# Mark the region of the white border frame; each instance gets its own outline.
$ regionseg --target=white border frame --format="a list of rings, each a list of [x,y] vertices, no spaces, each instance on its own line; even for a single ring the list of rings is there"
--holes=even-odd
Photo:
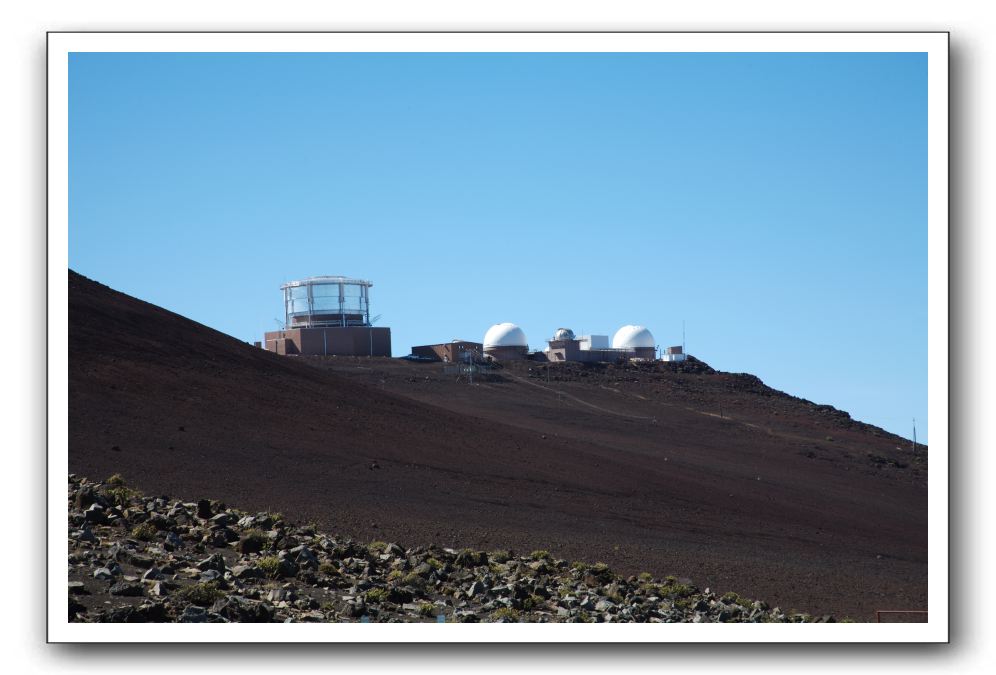
[[[518,32],[346,32],[342,33],[50,33],[48,37],[48,463],[48,641],[53,642],[745,642],[948,642],[949,626],[948,490],[949,486],[948,365],[948,33],[802,33]],[[112,52],[926,52],[928,56],[928,414],[931,437],[928,532],[928,623],[918,624],[400,624],[79,624],[66,621],[66,476],[68,472],[68,355],[57,336],[68,336],[68,56],[69,52]]]

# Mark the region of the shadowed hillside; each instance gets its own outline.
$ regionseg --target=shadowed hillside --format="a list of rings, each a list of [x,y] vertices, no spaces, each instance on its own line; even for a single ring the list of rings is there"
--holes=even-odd
[[[539,364],[517,364],[472,387],[443,375],[439,366],[386,359],[310,359],[272,355],[177,315],[112,290],[70,271],[69,472],[96,477],[120,473],[143,492],[193,499],[211,496],[248,511],[274,510],[356,538],[474,548],[547,549],[561,558],[606,562],[622,572],[678,576],[719,592],[733,590],[789,609],[868,620],[876,608],[926,608],[926,463],[911,454],[907,441],[850,419],[846,414],[773,391],[751,376],[610,367],[563,367],[546,373]]]

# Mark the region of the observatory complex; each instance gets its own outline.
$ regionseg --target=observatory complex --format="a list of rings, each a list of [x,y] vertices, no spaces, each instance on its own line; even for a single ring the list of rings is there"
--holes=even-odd
[[[657,359],[657,347],[654,336],[646,327],[639,325],[625,325],[618,329],[610,340],[608,335],[577,335],[569,328],[558,328],[548,342],[546,350],[530,352],[526,335],[517,324],[505,322],[493,325],[486,332],[482,343],[455,340],[451,342],[412,347],[412,355],[423,360],[450,362],[477,362],[482,358],[491,361],[528,360],[555,362],[610,363],[622,360],[643,361],[653,361]],[[681,346],[667,347],[660,360],[667,361],[682,361],[686,359]]]
[[[280,355],[376,356],[391,357],[391,334],[389,328],[373,326],[378,317],[370,317],[370,281],[339,276],[316,276],[286,283],[280,287],[284,298],[285,320],[281,330],[266,332],[261,347]],[[558,328],[543,351],[530,352],[526,335],[518,325],[508,322],[493,324],[486,332],[482,342],[460,340],[412,347],[411,354],[415,359],[453,363],[481,363],[487,361],[533,360],[553,362],[618,362],[623,360],[652,361],[657,359],[657,347],[653,334],[643,325],[624,325],[615,332],[610,342],[608,335],[577,335],[569,328]],[[667,347],[661,361],[684,361],[686,357],[681,346]]]
[[[284,296],[285,318],[284,329],[265,333],[264,348],[277,354],[368,356],[391,356],[391,337],[389,327],[374,327],[370,315],[369,289],[374,285],[369,281],[338,276],[319,276],[286,283],[280,287]]]
[[[568,361],[577,362],[612,362],[620,359],[633,360],[654,360],[656,356],[656,345],[653,335],[646,327],[635,325],[627,325],[620,328],[614,335],[610,347],[607,335],[588,335],[577,337],[570,328],[559,328],[548,342],[548,346],[544,353],[547,361],[558,362]]]

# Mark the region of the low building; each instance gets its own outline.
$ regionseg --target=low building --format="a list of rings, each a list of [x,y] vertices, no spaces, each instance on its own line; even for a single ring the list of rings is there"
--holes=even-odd
[[[662,356],[662,361],[673,362],[678,362],[686,360],[687,355],[683,353],[683,347],[679,345],[666,348],[665,352]]]
[[[607,335],[583,335],[578,338],[581,350],[599,350],[610,349],[610,343]]]
[[[556,331],[554,337],[548,341],[548,346],[544,353],[546,360],[553,362],[614,362],[633,359],[642,360],[653,360],[656,356],[656,348],[653,342],[653,337],[648,330],[640,326],[625,326],[616,333],[610,348],[607,335],[590,335],[577,338],[570,329],[561,328]]]
[[[366,326],[364,327],[342,327],[298,328],[269,332],[265,333],[265,349],[283,355],[331,355],[354,356],[391,356],[391,339],[390,328]]]
[[[483,358],[484,350],[483,343],[461,340],[454,340],[450,342],[417,346],[412,346],[411,353],[415,356],[450,363],[472,361],[479,361]]]

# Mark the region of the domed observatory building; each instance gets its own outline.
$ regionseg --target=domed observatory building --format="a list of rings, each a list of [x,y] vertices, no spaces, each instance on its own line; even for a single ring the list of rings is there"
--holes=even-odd
[[[629,358],[640,360],[654,360],[656,356],[656,344],[652,333],[642,325],[625,325],[616,331],[612,339],[612,350],[623,350],[631,354]]]
[[[498,361],[523,359],[527,358],[528,344],[525,333],[515,324],[506,322],[493,325],[489,328],[484,337],[483,346],[485,355]]]
[[[545,351],[546,360],[555,362],[570,361],[581,361],[585,360],[580,353],[581,348],[581,342],[577,339],[572,329],[560,327],[556,330],[552,338],[547,341],[548,345]]]
[[[372,356],[391,356],[390,328],[374,327],[370,317],[369,289],[374,285],[369,281],[338,276],[318,276],[286,283],[280,287],[284,295],[285,315],[285,329],[265,333],[265,349],[281,354]]]

